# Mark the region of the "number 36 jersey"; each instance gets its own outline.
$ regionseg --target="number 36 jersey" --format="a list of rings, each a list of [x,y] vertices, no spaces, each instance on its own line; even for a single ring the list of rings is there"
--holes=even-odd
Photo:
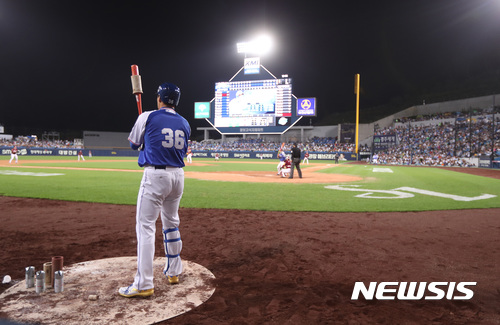
[[[191,131],[190,126],[186,119],[179,115],[172,108],[162,108],[155,111],[146,111],[139,116],[128,138],[132,149],[137,150],[142,146],[139,156],[138,162],[139,166],[143,167],[148,165],[157,166],[184,167],[184,159],[188,146],[188,142]]]

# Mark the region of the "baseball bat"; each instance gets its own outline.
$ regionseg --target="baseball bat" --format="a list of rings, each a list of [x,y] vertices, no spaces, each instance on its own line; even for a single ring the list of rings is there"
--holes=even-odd
[[[141,77],[139,73],[139,69],[137,65],[131,65],[132,76],[131,77],[132,86],[133,94],[135,95],[137,104],[138,110],[139,115],[142,114],[142,96],[141,96],[143,92],[142,88],[142,84]]]

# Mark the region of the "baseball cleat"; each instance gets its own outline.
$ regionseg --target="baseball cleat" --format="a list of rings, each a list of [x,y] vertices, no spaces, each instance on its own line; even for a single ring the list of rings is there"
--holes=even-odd
[[[145,290],[139,290],[131,285],[127,287],[123,287],[119,289],[119,295],[129,298],[136,297],[147,297],[153,295],[154,291],[154,289],[153,288]]]
[[[167,278],[170,284],[178,284],[179,282],[179,276],[168,276],[167,274]]]

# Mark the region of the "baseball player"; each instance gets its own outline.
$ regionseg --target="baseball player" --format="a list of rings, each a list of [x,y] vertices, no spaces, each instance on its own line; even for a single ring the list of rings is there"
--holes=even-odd
[[[285,164],[286,155],[284,151],[282,150],[281,149],[278,153],[279,164],[277,166],[277,175],[280,175],[280,172],[283,167]]]
[[[309,156],[309,152],[307,150],[304,155],[303,165],[304,164],[307,162],[308,165],[309,163],[309,158],[308,160]]]
[[[187,155],[187,161],[188,163],[192,163],[192,154],[193,156],[191,148],[188,148]]]
[[[9,161],[10,164],[15,158],[15,162],[17,165],[18,161],[18,151],[17,146],[14,146],[13,150],[12,148],[11,151],[11,157]]]
[[[154,293],[153,272],[153,262],[155,250],[155,225],[159,214],[161,215],[166,261],[163,271],[170,284],[177,284],[183,269],[180,255],[182,244],[179,228],[179,219],[178,210],[184,187],[184,157],[186,153],[191,130],[189,123],[176,112],[180,97],[180,90],[176,85],[169,83],[162,83],[157,90],[157,104],[158,110],[143,112],[137,119],[128,139],[133,149],[140,149],[138,165],[145,168],[138,195],[136,214],[137,255],[137,271],[133,282],[130,286],[119,288],[119,295],[126,297],[145,297],[150,296]]]
[[[79,162],[81,158],[84,162],[85,160],[83,155],[83,151],[81,150],[79,150],[78,155],[78,160]]]
[[[282,178],[288,177],[290,175],[292,162],[289,156],[287,155],[285,160],[283,168],[280,170],[280,174]]]

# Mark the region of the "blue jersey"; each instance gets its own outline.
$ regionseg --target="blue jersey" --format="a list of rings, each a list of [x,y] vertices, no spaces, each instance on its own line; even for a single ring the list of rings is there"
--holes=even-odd
[[[279,155],[278,157],[280,161],[280,162],[284,162],[286,158],[286,156],[284,152],[282,151]]]
[[[139,156],[138,162],[139,166],[143,167],[148,165],[155,166],[185,167],[183,158],[186,153],[191,130],[188,121],[170,108],[163,108],[158,110],[145,112],[139,116],[128,138],[133,149],[137,149],[142,146]]]

